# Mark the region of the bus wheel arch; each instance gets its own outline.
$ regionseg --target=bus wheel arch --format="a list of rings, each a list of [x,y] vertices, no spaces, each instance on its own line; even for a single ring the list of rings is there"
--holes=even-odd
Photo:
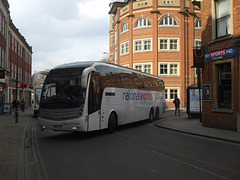
[[[113,133],[117,127],[118,125],[118,120],[117,113],[114,111],[112,111],[109,116],[108,121],[108,131],[109,133]]]
[[[149,117],[148,121],[151,122],[155,121],[154,120],[154,111],[153,107],[151,107],[149,113]]]
[[[154,119],[157,120],[159,119],[160,112],[159,107],[156,107],[155,114],[155,115]]]

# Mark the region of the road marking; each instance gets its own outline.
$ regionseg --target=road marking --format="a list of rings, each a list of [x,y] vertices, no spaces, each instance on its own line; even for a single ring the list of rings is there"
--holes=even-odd
[[[35,162],[38,162],[37,159],[39,160],[40,167],[38,165],[37,167],[38,175],[40,176],[38,176],[40,180],[42,179],[47,180],[49,179],[46,172],[46,169],[43,162],[42,157],[40,153],[40,152],[37,139],[36,134],[36,125],[35,123],[32,127],[32,138],[33,142],[32,145],[33,151]],[[40,169],[41,166],[41,170],[41,171],[43,175],[43,177],[41,177]]]
[[[215,173],[209,171],[201,168],[189,163],[187,163],[178,159],[174,158],[164,154],[154,151],[151,151],[154,153],[167,158],[171,159],[175,161],[186,165],[194,168],[199,170],[210,174],[226,180],[231,180],[227,178],[219,175]]]

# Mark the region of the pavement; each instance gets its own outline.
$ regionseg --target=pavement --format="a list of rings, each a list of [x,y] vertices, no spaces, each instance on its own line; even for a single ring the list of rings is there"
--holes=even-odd
[[[33,115],[33,111],[30,107],[23,112],[19,111],[19,116],[18,123],[15,123],[15,119],[13,113],[11,116],[10,114],[0,115],[0,180],[24,180],[24,143],[27,130],[28,124],[30,120]],[[203,127],[198,118],[188,118],[187,114],[183,111],[181,111],[181,116],[175,116],[174,110],[166,110],[159,120],[153,122],[156,127],[163,128],[183,133],[221,140],[240,144],[240,133],[232,131],[223,130],[205,127]]]
[[[207,127],[203,127],[201,122],[200,121],[199,117],[197,118],[188,118],[186,111],[181,110],[180,116],[175,116],[175,111],[171,109],[167,109],[165,113],[161,116],[159,120],[155,121],[155,126],[162,128],[173,130],[175,131],[189,134],[196,135],[204,137],[226,141],[240,144],[240,132],[237,132],[219,129],[211,128]]]
[[[0,115],[0,179],[3,180],[23,180],[24,178],[24,142],[28,123],[31,118],[33,114],[33,110],[31,108],[27,108],[24,112],[20,111],[19,110],[19,114],[18,123],[15,122],[14,113],[10,114]]]

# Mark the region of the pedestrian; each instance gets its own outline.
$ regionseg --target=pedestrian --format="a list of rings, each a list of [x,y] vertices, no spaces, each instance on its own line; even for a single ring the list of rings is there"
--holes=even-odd
[[[15,98],[14,99],[13,103],[12,101],[12,106],[14,110],[15,117],[18,115],[16,114],[17,112],[17,110],[20,104],[18,100]]]
[[[179,116],[180,116],[180,100],[176,94],[174,101],[173,102],[175,105],[175,116],[177,115],[177,111]]]
[[[21,103],[21,108],[22,112],[24,112],[25,106],[25,101],[23,97]]]

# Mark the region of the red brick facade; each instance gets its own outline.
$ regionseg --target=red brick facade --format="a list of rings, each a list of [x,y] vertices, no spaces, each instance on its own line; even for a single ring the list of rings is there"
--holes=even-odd
[[[139,0],[117,1],[118,0],[110,2],[110,30],[109,34],[110,38],[110,62],[140,70],[162,77],[165,82],[166,88],[166,100],[168,109],[173,107],[173,98],[175,97],[175,93],[180,97],[181,103],[181,107],[186,107],[187,87],[197,82],[195,71],[195,69],[190,67],[193,65],[193,49],[195,45],[195,41],[201,42],[201,26],[197,26],[201,21],[201,9],[194,5],[188,0],[176,0],[172,1],[154,0]],[[150,25],[143,24],[147,22],[140,19],[145,19],[149,21]],[[128,26],[127,30],[123,30],[124,23]],[[141,50],[138,49],[137,44],[141,44]],[[128,50],[125,49],[127,45]],[[149,42],[149,48],[147,45]]]
[[[240,76],[240,72],[239,65],[240,59],[239,55],[240,37],[240,20],[239,16],[240,12],[240,7],[239,0],[224,0],[218,1],[210,0],[206,1],[206,0],[201,3],[202,11],[202,48],[206,55],[212,52],[216,54],[220,51],[227,51],[233,47],[239,51],[231,57],[229,57],[224,54],[222,57],[218,56],[218,59],[214,59],[214,58],[207,62],[206,61],[207,56],[205,56],[205,65],[203,71],[203,85],[207,85],[210,89],[210,99],[204,100],[203,98],[203,115],[202,113],[203,126],[206,126],[236,131],[240,129],[239,125],[240,113],[239,115],[240,107],[240,82],[239,84]],[[221,10],[216,3],[226,3],[228,4],[225,8],[224,12],[229,5],[229,14],[225,17],[229,23],[226,28],[227,30],[227,34],[219,36],[218,34],[222,28],[217,28],[217,18],[215,9],[219,8],[219,11],[221,15]],[[222,73],[221,68],[223,66],[229,66],[228,70],[223,69],[224,73]],[[230,30],[228,30],[228,26]],[[203,93],[204,95],[204,88]]]

